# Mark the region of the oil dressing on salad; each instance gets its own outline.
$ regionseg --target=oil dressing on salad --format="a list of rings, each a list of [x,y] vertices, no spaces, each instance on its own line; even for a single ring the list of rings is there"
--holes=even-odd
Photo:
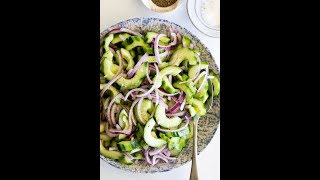
[[[152,166],[162,161],[167,163],[176,159],[187,143],[189,139],[193,137],[193,130],[192,117],[197,116],[205,116],[207,111],[204,105],[209,97],[208,88],[209,79],[215,88],[211,96],[218,96],[220,88],[220,78],[210,70],[208,63],[200,59],[200,52],[195,47],[190,39],[169,28],[170,35],[160,34],[156,32],[148,32],[143,34],[124,28],[117,28],[108,32],[102,45],[102,55],[100,63],[100,154],[106,157],[128,165],[142,161]]]

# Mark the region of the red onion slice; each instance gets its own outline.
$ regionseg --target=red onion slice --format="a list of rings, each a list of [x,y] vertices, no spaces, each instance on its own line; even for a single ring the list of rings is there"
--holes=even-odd
[[[185,41],[182,41],[183,48],[184,47],[186,47]]]
[[[127,40],[126,39],[126,37],[121,34],[120,33],[119,38],[123,41]]]
[[[181,112],[183,110],[186,103],[186,98],[185,98],[180,107]]]
[[[142,88],[135,88],[137,89],[133,89],[128,92],[124,98],[125,102],[127,100],[129,96],[133,94],[133,92],[139,91],[146,92],[148,91]]]
[[[114,49],[117,49],[117,46],[111,43],[110,42],[109,47],[110,47]]]
[[[114,134],[110,132],[109,125],[108,121],[106,124],[106,133],[109,137],[113,138],[119,136],[118,134]]]
[[[184,99],[186,94],[182,91],[182,93],[180,93],[180,95],[178,99],[178,102],[181,103],[182,103]]]
[[[203,88],[207,80],[207,78],[209,73],[209,69],[207,66],[206,71],[206,73],[204,78],[198,90],[197,91],[198,94]]]
[[[179,102],[178,99],[178,97],[177,99],[174,95],[172,98],[173,101],[178,102]]]
[[[116,81],[121,77],[122,77],[123,73],[121,73],[116,76],[110,81],[109,81],[101,91],[100,94],[100,95],[102,98],[104,94],[107,89]]]
[[[171,96],[175,96],[175,95],[179,94],[179,92],[171,94],[166,93],[159,89],[155,90],[159,92],[159,93],[169,97]]]
[[[104,104],[103,108],[104,106],[104,109],[108,109],[107,108],[110,101],[110,97],[109,97],[105,100]]]
[[[118,94],[113,98],[109,104],[107,111],[107,115],[108,119],[110,119],[109,121],[110,123],[111,125],[112,123],[114,127],[116,126],[115,122],[114,125],[112,121],[111,123],[110,121],[111,121],[110,115],[111,113],[110,114],[111,108],[111,107],[117,98],[122,98],[123,99],[124,98],[122,94],[120,93]]]
[[[161,64],[161,60],[159,56],[159,41],[161,37],[166,36],[163,34],[158,34],[155,39],[155,43],[154,50],[156,60],[159,65]]]
[[[171,33],[171,37],[173,37],[173,40],[169,45],[173,46],[177,44],[177,37],[176,33]]]
[[[117,107],[116,104],[112,104],[111,111],[110,116],[109,114],[111,122],[110,125],[112,122],[113,126],[117,127],[116,126],[117,124],[116,123],[114,115],[116,107]],[[120,129],[121,131],[121,128]]]
[[[191,115],[190,114],[186,114],[185,117],[188,121],[189,120],[191,119]]]
[[[158,155],[166,159],[171,160],[176,160],[177,158],[166,156],[165,154],[161,153]]]
[[[154,155],[152,158],[152,165],[153,167],[156,163],[156,159],[161,159],[167,163],[168,163],[168,159],[165,158],[165,157],[158,155]]]
[[[133,35],[141,37],[144,37],[139,33],[126,28],[116,28],[111,30],[107,33],[110,34],[115,34],[119,33],[126,32]]]
[[[180,44],[182,40],[181,34],[179,33],[177,33],[177,40],[178,42],[176,43]]]
[[[146,74],[148,82],[150,83],[148,84],[153,84],[153,83],[149,75],[149,66],[147,66]]]
[[[189,47],[190,49],[194,49],[194,46],[192,42]]]
[[[158,105],[159,103],[159,96],[158,91],[155,91],[156,99],[156,103],[154,104]]]
[[[150,159],[148,150],[144,151],[145,160],[148,164],[152,165],[153,164]]]
[[[120,31],[122,32],[126,32],[133,35],[141,37],[144,37],[138,32],[136,32],[126,28],[121,28]]]
[[[140,66],[146,59],[148,57],[148,53],[145,53],[137,63],[132,70],[133,71],[129,70],[127,74],[128,78],[132,78],[133,76],[136,72]]]
[[[188,119],[186,119],[186,124],[182,127],[178,129],[174,130],[164,129],[159,128],[161,127],[156,127],[157,130],[163,132],[176,132],[186,129],[188,127],[189,123],[190,120]]]
[[[117,123],[116,128],[117,130],[121,130],[121,128]]]
[[[172,106],[172,107],[166,112],[171,114],[174,113],[179,110],[179,109],[181,105],[182,104],[178,102]]]
[[[180,82],[180,84],[186,83],[192,81],[197,78],[201,70],[201,60],[199,56],[197,54],[196,56],[199,66],[198,65],[198,70],[195,75],[195,76],[191,78],[186,81]]]
[[[162,153],[168,157],[170,157],[171,153],[168,149],[165,149]]]
[[[141,121],[144,122],[143,124],[145,124],[144,120],[143,119],[141,115],[141,105],[144,98],[143,97],[141,98],[140,99],[137,106],[138,116]]]
[[[117,151],[118,149],[114,147],[109,147],[109,151]]]
[[[132,124],[130,124],[129,127],[129,129],[120,130],[116,129],[110,129],[110,132],[115,134],[119,134],[130,135],[132,131]]]
[[[171,114],[173,113],[168,113],[166,114],[168,118],[169,117],[180,117],[185,115],[187,113],[184,111],[182,111],[177,113]]]
[[[162,152],[166,147],[166,145],[162,146],[164,147],[158,148],[154,148],[154,150],[149,152],[150,156],[153,156]]]
[[[131,106],[129,112],[129,116],[128,114],[129,118],[129,123],[130,121],[133,122],[134,125],[136,125],[135,119],[132,118],[134,118],[133,115],[133,109],[135,105],[139,102],[139,99],[135,99]]]
[[[159,55],[160,58],[167,56],[169,54],[169,50],[164,50],[166,51],[160,54]]]
[[[207,74],[206,73],[205,71],[201,72],[200,74],[194,82],[194,84],[197,84],[200,79]]]
[[[140,95],[137,95],[137,97],[145,97],[149,95],[156,87],[157,83],[154,83],[152,87],[145,93]],[[155,64],[156,71],[156,75],[155,82],[157,82],[159,77],[159,70],[157,65]]]
[[[157,159],[152,165],[153,166],[157,164],[160,160],[161,159]]]
[[[120,28],[116,28],[109,30],[107,34],[114,34],[119,32],[121,28],[119,27]]]
[[[153,86],[148,85],[144,85],[139,88],[141,88],[147,90]]]
[[[110,47],[109,48],[109,49],[114,56],[116,53],[114,49]]]
[[[123,152],[124,155],[128,157],[129,160],[133,160],[135,158],[127,152]]]

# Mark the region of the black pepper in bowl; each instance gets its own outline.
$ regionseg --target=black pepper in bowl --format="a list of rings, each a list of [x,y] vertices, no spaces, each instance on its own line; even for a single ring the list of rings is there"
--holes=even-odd
[[[177,0],[152,0],[153,3],[160,7],[168,7],[174,4]]]

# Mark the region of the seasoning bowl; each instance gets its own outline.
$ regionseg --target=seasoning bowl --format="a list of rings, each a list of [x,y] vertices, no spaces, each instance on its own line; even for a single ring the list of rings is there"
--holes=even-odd
[[[151,0],[141,0],[146,7],[151,10],[155,12],[162,13],[170,12],[176,9],[182,5],[182,3],[186,0],[178,0],[174,3],[171,5],[167,7],[161,7],[157,5]]]
[[[202,16],[202,11],[201,13],[202,8],[202,4],[207,0],[188,0],[187,5],[187,9],[188,15],[191,21],[196,28],[201,32],[209,37],[220,38],[220,24],[219,22],[219,26],[210,26],[205,20]],[[218,12],[219,17],[218,17],[220,20],[220,12]],[[218,6],[220,10],[220,5],[218,5]],[[218,0],[219,2],[221,1],[219,0]]]

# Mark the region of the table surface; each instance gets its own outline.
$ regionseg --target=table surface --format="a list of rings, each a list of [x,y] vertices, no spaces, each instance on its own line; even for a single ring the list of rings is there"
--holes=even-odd
[[[187,0],[182,5],[172,12],[160,14],[147,9],[141,1],[142,0],[100,0],[100,30],[101,32],[110,26],[122,21],[133,18],[144,17],[151,17],[165,19],[185,27],[198,37],[209,49],[213,56],[220,70],[220,38],[211,38],[203,34],[194,27],[189,18],[187,13],[186,4]],[[140,174],[123,171],[116,168],[100,160],[100,179],[103,180],[176,180],[189,180],[191,166],[191,162],[165,173],[147,174]],[[202,153],[198,157],[198,167],[199,179],[204,180],[220,180],[220,124],[218,129],[212,140]]]

